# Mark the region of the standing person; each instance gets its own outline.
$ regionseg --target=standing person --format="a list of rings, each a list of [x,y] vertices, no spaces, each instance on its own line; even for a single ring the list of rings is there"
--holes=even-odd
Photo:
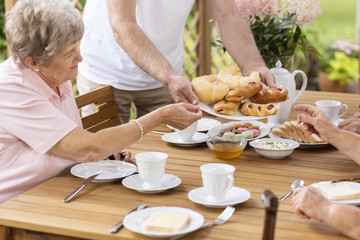
[[[7,16],[5,29],[8,43],[13,56],[0,64],[0,203],[5,201],[55,176],[76,163],[102,160],[111,154],[115,155],[117,160],[130,160],[130,153],[123,150],[135,142],[142,139],[143,135],[159,124],[169,124],[179,129],[183,129],[201,117],[201,112],[198,106],[186,103],[173,104],[162,107],[132,122],[122,125],[100,130],[94,134],[83,129],[77,106],[73,94],[70,80],[76,78],[78,71],[78,64],[82,59],[79,49],[79,43],[84,29],[80,13],[74,8],[68,0],[19,0]]]
[[[184,27],[195,0],[106,0],[106,5],[103,1],[95,0],[87,0],[84,12],[85,33],[81,43],[81,50],[84,60],[79,66],[78,87],[80,95],[103,85],[109,85],[113,86],[120,118],[123,123],[128,122],[131,102],[134,102],[137,109],[137,115],[141,116],[159,107],[174,102],[186,102],[198,105],[198,99],[191,89],[190,81],[182,76],[183,57],[184,53],[183,38]],[[235,60],[244,75],[248,75],[253,71],[258,71],[263,81],[275,88],[274,78],[264,62],[258,51],[249,26],[245,19],[240,15],[233,0],[209,0],[216,28],[227,50]],[[89,108],[88,112],[94,111]]]

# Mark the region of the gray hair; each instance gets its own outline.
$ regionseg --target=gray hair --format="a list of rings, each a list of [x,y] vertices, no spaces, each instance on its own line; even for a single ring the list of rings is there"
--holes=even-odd
[[[19,0],[7,15],[5,28],[7,37],[7,41],[15,60],[19,60],[24,64],[26,57],[32,57],[39,65],[49,66],[52,62],[55,56],[65,49],[70,44],[72,44],[81,39],[84,29],[81,15],[78,10],[73,7],[69,0]]]

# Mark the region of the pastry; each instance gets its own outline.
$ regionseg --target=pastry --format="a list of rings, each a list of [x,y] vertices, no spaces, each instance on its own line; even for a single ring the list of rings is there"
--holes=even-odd
[[[256,103],[269,103],[282,102],[288,99],[288,93],[287,89],[282,88],[271,88],[267,89],[263,89],[251,97],[250,96],[250,101]]]
[[[232,115],[237,111],[239,107],[241,102],[231,102],[223,100],[221,100],[213,106],[213,108],[214,112],[227,115]]]
[[[252,116],[256,116],[260,117],[274,115],[276,114],[278,109],[276,105],[272,104],[258,104],[246,102],[244,102],[241,107],[241,112],[245,115]]]
[[[245,83],[254,82],[260,82],[261,80],[259,72],[255,71],[253,72],[247,77],[240,77],[240,86],[247,84]]]
[[[220,80],[229,87],[230,90],[234,89],[240,86],[240,76],[235,74],[241,71],[240,70],[237,66],[228,66],[219,71],[219,72],[217,76],[218,80]]]
[[[192,80],[191,84],[194,91],[194,92],[201,101],[208,102],[222,100],[229,90],[229,87],[222,82],[218,80],[216,84],[212,83],[216,81],[217,77],[213,75],[203,75],[205,76],[198,77]]]
[[[226,93],[225,100],[230,101],[241,101],[246,99],[254,95],[260,91],[262,89],[263,85],[261,83],[251,82],[250,82],[246,84],[230,91],[229,91],[227,95]]]

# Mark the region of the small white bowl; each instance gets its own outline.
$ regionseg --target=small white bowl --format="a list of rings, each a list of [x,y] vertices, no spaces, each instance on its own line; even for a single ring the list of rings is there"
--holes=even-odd
[[[299,147],[299,143],[295,141],[287,139],[271,138],[261,138],[263,139],[259,139],[249,142],[250,146],[254,147],[256,151],[257,152],[266,158],[271,159],[282,159],[288,156],[293,152],[295,148]]]

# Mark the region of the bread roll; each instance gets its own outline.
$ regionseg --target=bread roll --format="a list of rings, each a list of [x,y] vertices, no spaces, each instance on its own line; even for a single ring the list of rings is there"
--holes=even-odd
[[[347,182],[340,182],[336,183],[327,183],[319,184],[316,188],[327,198],[331,200],[343,200],[356,198],[360,197],[360,191],[353,187]]]
[[[246,102],[244,102],[241,107],[241,112],[246,115],[251,116],[255,116],[260,117],[274,115],[276,114],[278,109],[276,105],[272,104],[258,104]]]
[[[288,89],[270,88],[268,89],[263,89],[256,94],[251,97],[250,96],[250,101],[256,103],[271,103],[282,102],[288,99]]]
[[[238,102],[246,99],[254,95],[261,90],[263,86],[261,83],[251,82],[246,84],[228,92],[225,97],[225,100],[230,101],[236,101]]]
[[[240,76],[235,74],[241,71],[240,70],[237,66],[228,66],[219,71],[217,78],[220,80],[229,87],[230,90],[234,89],[240,86]]]
[[[178,231],[182,229],[190,222],[190,218],[189,214],[174,213],[168,212],[155,212],[148,218],[142,223],[142,228],[148,230],[166,232],[173,232]]]
[[[229,90],[229,87],[222,82],[218,80],[217,84],[212,83],[215,82],[217,78],[217,77],[213,75],[203,75],[205,76],[198,77],[192,80],[191,84],[195,94],[196,94],[200,101],[209,102],[215,101],[222,100]]]
[[[231,102],[223,100],[221,100],[213,106],[213,108],[214,112],[227,115],[232,115],[237,111],[239,107],[241,102]]]

